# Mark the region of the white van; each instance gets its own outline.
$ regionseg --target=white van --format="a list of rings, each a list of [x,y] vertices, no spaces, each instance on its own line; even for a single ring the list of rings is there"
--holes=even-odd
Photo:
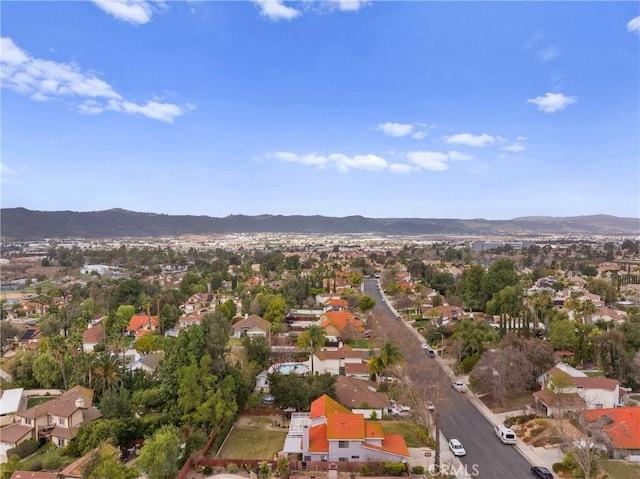
[[[496,434],[504,444],[516,444],[516,434],[509,428],[505,426],[501,425],[496,425],[494,429]]]

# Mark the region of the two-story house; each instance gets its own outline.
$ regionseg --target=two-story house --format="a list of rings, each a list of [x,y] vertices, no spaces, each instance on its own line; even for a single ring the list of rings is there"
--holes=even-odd
[[[92,405],[93,391],[84,387],[76,386],[57,398],[43,404],[38,405],[21,412],[16,415],[22,425],[30,427],[31,431],[30,439],[45,439],[61,447],[66,446],[75,436],[79,427],[83,424],[90,422],[101,417],[100,411]]]
[[[550,416],[561,416],[570,411],[619,407],[621,403],[621,390],[618,381],[600,376],[590,376],[564,363],[561,362],[540,376],[538,380],[541,385],[541,390],[533,393],[536,408]]]
[[[314,353],[311,359],[313,361],[314,371],[320,373],[329,373],[333,375],[347,375],[346,369],[348,365],[359,365],[354,369],[350,370],[353,376],[353,371],[364,372],[363,363],[365,366],[370,352],[363,350],[353,350],[349,345],[345,345],[335,350],[325,349],[319,350]]]
[[[384,461],[395,462],[406,460],[410,455],[403,436],[398,434],[384,435],[381,422],[366,420],[363,414],[353,413],[326,394],[311,403],[310,411],[307,417],[298,414],[292,424],[285,446],[286,452],[294,452],[301,453],[304,461],[357,462],[365,462]]]

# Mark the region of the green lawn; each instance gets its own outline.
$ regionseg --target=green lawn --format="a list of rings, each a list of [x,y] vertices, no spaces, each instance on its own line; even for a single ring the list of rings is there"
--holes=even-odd
[[[405,439],[407,447],[421,447],[428,446],[427,439],[427,432],[425,428],[411,421],[395,420],[382,420],[383,429],[385,434],[401,434]]]
[[[277,429],[270,427],[271,423],[271,417],[261,417],[259,418],[251,418],[251,423],[234,426],[217,457],[225,459],[257,459],[272,460],[275,454],[283,449],[284,444],[288,429],[284,428]]]
[[[49,396],[34,396],[28,398],[27,407],[28,408],[34,407],[34,406],[42,404],[52,400],[55,397]]]
[[[606,461],[602,461],[601,464],[602,467],[611,479],[640,479],[640,466],[628,464],[622,461],[617,461],[610,460]]]

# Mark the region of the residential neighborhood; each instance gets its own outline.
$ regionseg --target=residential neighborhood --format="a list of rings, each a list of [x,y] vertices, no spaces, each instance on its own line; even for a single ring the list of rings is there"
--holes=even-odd
[[[568,431],[598,431],[600,454],[589,459],[588,468],[604,473],[613,462],[631,467],[640,459],[637,420],[640,378],[640,253],[637,239],[533,241],[516,249],[512,243],[495,241],[489,249],[465,241],[421,242],[415,240],[358,238],[359,250],[341,245],[345,238],[329,238],[310,246],[308,237],[287,238],[279,248],[277,237],[234,240],[230,237],[213,249],[195,243],[171,244],[171,262],[163,250],[135,244],[61,245],[50,248],[38,243],[14,245],[3,253],[2,324],[2,379],[0,449],[3,471],[41,471],[58,475],[85,456],[106,447],[104,465],[135,477],[146,472],[151,478],[160,458],[153,447],[173,448],[168,478],[204,467],[234,470],[233,460],[289,462],[287,467],[326,470],[331,463],[355,472],[394,463],[406,473],[459,464],[461,468],[474,449],[473,440],[459,435],[468,456],[458,457],[444,446],[456,429],[449,423],[459,400],[496,424],[512,422],[518,441],[530,449],[498,451],[522,462],[559,470],[564,478],[581,467],[580,441],[568,438]],[[234,457],[233,445],[241,423],[251,420],[269,436],[250,456]],[[529,420],[543,424],[544,433],[535,439],[526,425]],[[477,463],[480,468],[509,466]]]

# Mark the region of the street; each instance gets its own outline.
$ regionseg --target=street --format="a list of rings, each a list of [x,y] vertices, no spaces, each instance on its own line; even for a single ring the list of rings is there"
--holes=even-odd
[[[365,293],[377,301],[367,326],[383,341],[391,340],[398,345],[404,357],[404,370],[411,387],[418,391],[427,391],[430,396],[426,399],[433,400],[439,413],[440,432],[448,439],[455,438],[460,440],[466,451],[466,456],[460,457],[461,464],[465,465],[470,476],[485,479],[513,479],[529,477],[531,464],[512,446],[503,444],[494,434],[493,426],[475,406],[467,398],[472,392],[461,393],[453,390],[450,375],[441,365],[439,360],[427,357],[410,326],[398,319],[387,303],[383,302],[381,293],[377,287],[377,280],[365,279],[364,283]],[[442,443],[441,449],[447,448],[447,443]]]

